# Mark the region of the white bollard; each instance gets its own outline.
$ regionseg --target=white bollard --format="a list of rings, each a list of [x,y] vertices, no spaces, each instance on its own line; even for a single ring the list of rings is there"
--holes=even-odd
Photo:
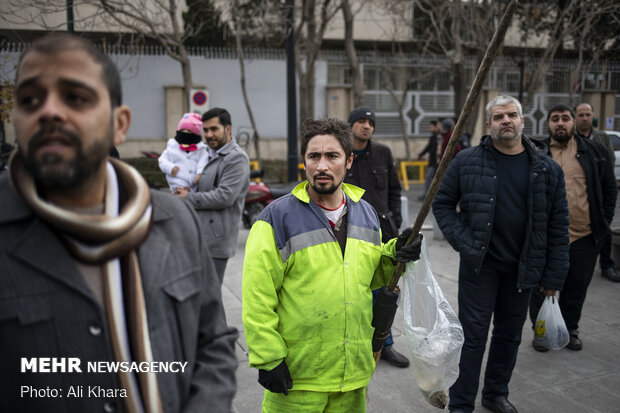
[[[401,195],[400,200],[401,198],[401,209],[402,221],[401,225],[399,229],[399,233],[401,232],[408,227],[409,227],[409,214],[408,203],[408,199],[405,195]]]

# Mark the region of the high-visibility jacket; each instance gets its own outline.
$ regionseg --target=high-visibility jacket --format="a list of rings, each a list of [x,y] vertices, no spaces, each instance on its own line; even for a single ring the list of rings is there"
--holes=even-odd
[[[243,272],[242,301],[242,314],[251,367],[270,370],[285,360],[293,380],[293,390],[328,391],[350,391],[367,385],[375,366],[372,354],[372,290],[388,283],[394,273],[395,239],[382,245],[378,217],[373,208],[361,198],[364,192],[361,188],[344,184],[343,189],[346,195],[347,238],[344,256],[325,215],[319,206],[309,199],[306,182],[302,182],[288,195],[273,202],[265,208],[252,228],[246,245]]]

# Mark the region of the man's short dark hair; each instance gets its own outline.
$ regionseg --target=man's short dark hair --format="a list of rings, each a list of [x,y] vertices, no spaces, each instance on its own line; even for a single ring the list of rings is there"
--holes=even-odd
[[[317,120],[309,119],[304,123],[301,133],[301,155],[305,160],[305,155],[309,141],[316,136],[321,135],[330,135],[336,138],[341,145],[345,153],[346,158],[348,159],[352,152],[351,127],[348,123],[338,119],[329,118]]]
[[[227,126],[231,126],[231,114],[225,109],[216,107],[209,110],[202,115],[202,121],[204,122],[217,116],[221,125],[225,128]]]
[[[16,84],[21,64],[25,56],[32,52],[35,52],[43,54],[52,55],[67,51],[84,51],[97,63],[101,66],[102,72],[102,78],[109,93],[112,109],[122,104],[122,91],[120,74],[117,67],[114,62],[88,39],[64,32],[53,32],[35,40],[30,47],[21,54],[16,71]]]
[[[438,120],[431,120],[429,123],[434,126],[438,126],[439,122]]]
[[[552,114],[556,112],[562,112],[569,111],[573,120],[575,119],[575,113],[572,108],[564,104],[559,104],[554,106],[548,111],[547,120],[548,123]]]

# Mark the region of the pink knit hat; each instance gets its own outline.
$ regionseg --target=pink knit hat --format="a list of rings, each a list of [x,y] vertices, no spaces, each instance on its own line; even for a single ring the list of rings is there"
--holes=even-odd
[[[201,115],[194,113],[187,113],[183,115],[183,116],[178,126],[177,130],[188,129],[192,133],[201,136],[202,128],[202,124],[203,124]]]

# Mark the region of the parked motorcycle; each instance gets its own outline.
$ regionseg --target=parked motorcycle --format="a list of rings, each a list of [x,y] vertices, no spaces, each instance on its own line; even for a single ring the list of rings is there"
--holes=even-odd
[[[268,185],[262,182],[251,181],[246,195],[244,207],[242,214],[242,219],[244,227],[248,229],[256,222],[258,216],[265,207],[274,200],[287,194],[297,185],[297,182],[282,184]],[[161,154],[151,151],[142,151],[142,155],[147,158],[158,159]],[[250,179],[261,178],[264,174],[263,170],[252,170],[250,173]]]
[[[249,185],[242,216],[244,227],[248,229],[256,222],[258,216],[265,207],[274,200],[291,192],[298,182],[294,182],[283,184],[268,185],[262,182],[257,182],[251,181]],[[257,178],[263,176],[263,170],[255,170],[250,172],[250,178]]]

